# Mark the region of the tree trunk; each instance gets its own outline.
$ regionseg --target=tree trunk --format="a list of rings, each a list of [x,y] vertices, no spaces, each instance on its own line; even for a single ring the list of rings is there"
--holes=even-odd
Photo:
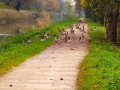
[[[86,18],[91,18],[91,11],[89,7],[87,7],[86,6],[85,11]]]
[[[107,39],[111,42],[117,42],[117,24],[119,13],[114,10],[110,13],[110,16],[107,21],[107,33],[106,31]]]

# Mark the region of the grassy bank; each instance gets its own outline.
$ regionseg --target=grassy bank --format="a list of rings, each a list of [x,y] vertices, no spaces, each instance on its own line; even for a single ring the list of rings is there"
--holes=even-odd
[[[64,28],[66,24],[74,24],[74,22],[78,21],[78,20],[77,16],[76,18],[72,18],[64,21],[63,22],[59,22],[52,24],[49,26],[45,28],[39,30],[39,29],[35,31],[29,31],[25,33],[23,33],[16,35],[13,36],[8,38],[9,37],[4,38],[6,37],[1,37],[0,54],[0,75],[4,74],[5,73],[13,67],[18,65],[24,61],[28,58],[37,54],[44,50],[44,49],[50,45],[53,41],[53,37],[50,39],[46,39],[46,42],[41,42],[40,40],[40,36],[45,30],[46,33],[50,33],[51,29],[55,34],[57,34],[58,36],[57,27]],[[25,43],[25,40],[28,38],[30,38],[32,42],[29,44]],[[36,36],[35,38],[36,34],[40,35],[37,37]]]
[[[89,34],[91,38],[90,40],[89,55],[86,56],[80,67],[79,80],[79,90],[116,90],[120,89],[120,49],[118,49],[114,46],[112,45],[104,39],[105,33],[105,28],[101,26],[100,25],[95,23],[88,19],[87,18],[89,29]],[[97,27],[97,31],[94,30],[94,27]]]

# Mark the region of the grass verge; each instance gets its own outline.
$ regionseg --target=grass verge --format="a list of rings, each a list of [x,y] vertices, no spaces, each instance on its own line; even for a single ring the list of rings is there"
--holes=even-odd
[[[115,46],[111,44],[107,41],[106,41],[104,37],[105,35],[105,28],[96,23],[93,22],[89,19],[87,19],[89,30],[89,34],[91,38],[90,41],[89,51],[89,55],[86,56],[83,61],[80,67],[79,78],[79,90],[119,90],[120,88],[120,49],[116,48]],[[95,26],[97,29],[98,30],[94,30]]]
[[[39,53],[42,51],[52,43],[53,41],[53,37],[51,36],[52,38],[50,39],[46,39],[46,42],[41,42],[40,40],[40,35],[45,31],[46,33],[50,33],[51,30],[56,34],[58,35],[57,27],[63,28],[66,26],[64,25],[70,24],[74,24],[74,22],[78,21],[78,17],[74,17],[76,18],[73,18],[66,20],[62,22],[58,22],[50,25],[50,26],[47,27],[39,30],[39,29],[35,31],[29,31],[25,33],[23,33],[16,35],[12,35],[14,36],[7,38],[9,37],[1,37],[0,48],[0,75],[4,74],[5,73],[13,67],[14,67],[25,61],[26,59]],[[29,44],[24,43],[24,41],[28,38],[30,38],[32,42]],[[39,37],[35,37],[36,35],[37,33],[39,36]]]

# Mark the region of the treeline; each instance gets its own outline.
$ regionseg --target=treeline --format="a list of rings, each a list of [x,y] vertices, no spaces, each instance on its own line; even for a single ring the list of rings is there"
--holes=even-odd
[[[0,2],[2,2],[7,6],[11,6],[16,9],[29,10],[36,10],[43,11],[44,10],[50,12],[54,12],[58,11],[60,5],[60,1],[59,3],[60,0],[0,0]],[[61,0],[62,1],[64,0]]]
[[[106,28],[106,35],[107,39],[111,42],[117,42],[117,33],[118,23],[119,17],[119,13],[120,7],[119,9],[120,5],[120,0],[79,0],[79,1],[84,8],[85,12],[87,18],[90,18],[96,22],[100,22],[103,26],[104,24]]]
[[[0,2],[3,2],[6,6],[12,6],[13,8],[16,8],[17,5],[19,6],[18,8],[22,8],[22,9],[29,9],[33,5],[33,3],[35,3],[36,0],[30,0],[28,1],[28,0],[0,0]],[[18,5],[18,4],[20,4]],[[20,6],[19,5],[20,5]]]
[[[3,7],[4,5],[4,8],[0,8],[0,12],[3,12],[0,15],[0,24],[8,24],[14,21],[21,22],[23,20],[27,20],[23,18],[31,19],[30,18],[35,21],[36,21],[37,25],[38,26],[40,27],[44,25],[43,23],[46,23],[47,26],[47,23],[56,21],[62,21],[67,18],[75,17],[74,11],[73,8],[72,2],[68,0],[0,0],[0,6]],[[15,11],[18,10],[19,12]],[[14,10],[15,9],[17,10]],[[23,14],[25,15],[22,15]]]
[[[56,12],[60,11],[60,3],[58,1],[60,0],[0,0],[1,3],[5,3],[3,4],[8,7],[13,7],[8,9],[15,9],[19,11],[22,10],[32,11],[35,17],[36,18],[34,19],[39,18],[45,15],[50,15],[49,13],[58,13]],[[52,18],[53,14],[51,14],[51,16]]]
[[[75,2],[75,12],[79,14],[79,16],[80,16],[82,8],[82,6],[80,2],[80,0],[74,0]]]

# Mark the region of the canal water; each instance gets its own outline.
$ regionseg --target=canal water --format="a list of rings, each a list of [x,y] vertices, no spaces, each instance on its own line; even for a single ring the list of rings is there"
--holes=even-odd
[[[17,23],[12,23],[0,25],[0,34],[13,34],[17,32],[19,30],[21,32],[27,31],[27,30],[32,28],[35,27],[35,23],[33,22],[21,22]]]

